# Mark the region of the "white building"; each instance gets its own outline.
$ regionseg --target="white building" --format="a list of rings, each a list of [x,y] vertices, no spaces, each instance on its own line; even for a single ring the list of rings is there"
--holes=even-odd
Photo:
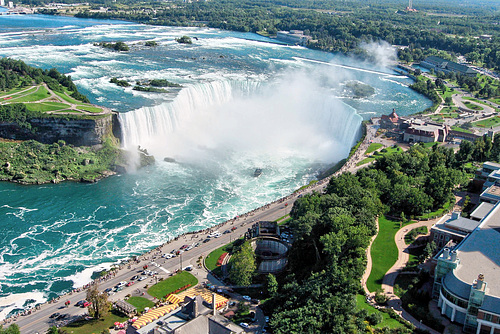
[[[14,8],[14,5],[12,1],[9,1],[8,4],[8,8]]]
[[[4,7],[5,5],[5,0],[0,0],[0,6]]]

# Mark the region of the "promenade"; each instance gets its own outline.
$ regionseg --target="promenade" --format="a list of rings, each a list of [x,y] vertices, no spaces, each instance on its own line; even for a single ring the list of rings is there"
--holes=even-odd
[[[223,285],[217,279],[205,271],[196,267],[199,256],[204,257],[214,250],[244,235],[247,230],[257,221],[274,221],[290,213],[293,204],[299,195],[314,192],[323,192],[331,177],[327,177],[303,189],[283,198],[235,218],[205,230],[184,234],[148,252],[120,265],[119,269],[112,274],[103,279],[89,283],[86,287],[79,288],[68,294],[60,296],[54,301],[45,303],[31,310],[29,314],[12,317],[2,322],[5,327],[16,322],[20,327],[21,333],[26,334],[44,333],[52,325],[62,326],[74,320],[87,313],[86,309],[74,306],[75,303],[86,298],[86,289],[93,284],[98,284],[100,290],[111,288],[123,281],[130,281],[131,277],[139,274],[145,266],[158,272],[155,278],[150,278],[126,288],[109,297],[111,301],[123,300],[126,295],[141,295],[146,292],[145,285],[151,286],[161,278],[167,278],[178,269],[191,265],[196,269],[194,273],[198,278],[200,282],[207,280],[216,285]],[[360,168],[355,165],[364,158],[364,153],[375,137],[376,127],[367,125],[367,132],[363,141],[353,155],[335,175],[345,172],[354,172]],[[172,259],[163,259],[161,255],[178,249],[184,245],[192,244],[199,241],[199,246]],[[209,242],[203,243],[209,234],[217,230],[221,232],[234,228],[234,232],[223,234],[218,238],[211,238]],[[64,321],[57,321],[49,318],[50,315],[56,312],[69,315]],[[253,327],[246,330],[247,333],[257,332],[257,328]],[[72,303],[68,306],[64,305],[67,300]]]

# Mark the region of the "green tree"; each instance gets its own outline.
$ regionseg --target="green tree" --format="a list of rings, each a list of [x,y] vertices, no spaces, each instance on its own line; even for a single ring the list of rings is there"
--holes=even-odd
[[[267,292],[270,297],[274,297],[277,294],[279,286],[275,276],[272,274],[268,274],[266,278],[266,288]]]
[[[241,246],[239,251],[234,254],[231,258],[230,263],[231,263],[230,270],[230,279],[234,284],[242,286],[248,286],[252,283],[252,279],[256,270],[255,255],[251,246],[249,242],[244,242]]]
[[[99,292],[97,284],[93,286],[87,290],[87,294],[86,299],[90,304],[88,307],[89,315],[94,318],[98,319],[102,318],[107,315],[111,307],[111,303],[107,300],[108,296],[105,292]]]
[[[11,324],[9,327],[4,329],[2,325],[0,325],[0,334],[20,334],[20,329],[18,325],[16,324]]]

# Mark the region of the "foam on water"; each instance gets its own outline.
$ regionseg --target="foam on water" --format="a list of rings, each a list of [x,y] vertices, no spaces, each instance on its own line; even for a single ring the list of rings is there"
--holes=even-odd
[[[142,253],[182,233],[207,228],[284,196],[313,179],[324,166],[345,157],[356,138],[361,120],[395,109],[403,116],[426,108],[430,103],[403,85],[409,81],[364,66],[363,71],[353,68],[358,65],[351,60],[304,48],[273,44],[272,40],[254,34],[231,32],[213,29],[158,27],[115,21],[103,21],[38,15],[14,18],[0,17],[0,55],[12,57],[43,68],[56,67],[59,71],[71,75],[79,89],[92,100],[119,111],[126,145],[141,145],[156,155],[157,164],[130,174],[109,178],[94,184],[63,184],[25,187],[0,182],[0,305],[10,307],[1,311],[0,318],[24,304],[31,297],[39,302],[87,283],[92,273],[128,257]],[[167,94],[155,94],[119,87],[108,82],[114,76],[134,84],[136,80],[166,79],[184,86]],[[358,100],[338,98],[340,83],[351,78],[369,84],[377,90],[375,96]],[[122,40],[131,46],[130,52],[116,52],[93,45],[93,42]],[[191,45],[178,44],[174,39],[183,35],[197,37]],[[157,47],[147,48],[140,42],[154,39],[160,43]],[[258,178],[253,177],[254,168],[263,168],[263,174]],[[178,163],[163,162],[165,156],[175,157]]]

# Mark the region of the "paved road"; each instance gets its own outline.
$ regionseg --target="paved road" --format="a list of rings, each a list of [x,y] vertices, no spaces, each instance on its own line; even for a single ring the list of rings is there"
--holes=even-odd
[[[208,255],[211,251],[243,235],[254,222],[261,220],[273,221],[289,213],[297,195],[292,195],[289,199],[280,203],[273,203],[266,209],[258,209],[245,217],[241,217],[232,222],[228,222],[199,233],[185,235],[154,250],[139,257],[139,262],[131,264],[130,268],[126,265],[116,272],[116,276],[99,284],[99,289],[103,290],[114,286],[121,281],[130,281],[131,277],[138,274],[142,269],[144,265],[148,265],[150,269],[157,266],[150,264],[154,262],[162,268],[153,269],[159,272],[158,278],[167,277],[177,269],[191,265],[196,266],[196,262],[199,257]],[[74,319],[79,316],[86,313],[86,309],[77,307],[72,304],[86,297],[86,290],[63,296],[55,303],[50,304],[46,303],[31,315],[21,316],[15,321],[20,327],[23,334],[43,333],[52,325],[62,324],[48,318],[51,314],[58,312],[62,314],[69,314],[68,320]],[[142,293],[146,284],[150,285],[156,282],[156,278],[150,278],[126,288],[109,298],[113,301],[124,298],[128,294],[138,295]],[[178,249],[185,244],[191,244],[195,242],[200,242],[200,246],[182,254],[182,256],[167,260],[161,258],[161,254],[170,252],[174,249]],[[206,243],[202,242],[211,231],[217,230],[221,232],[236,226],[235,232],[225,234]],[[307,192],[321,190],[324,185],[320,184],[308,189]],[[71,300],[72,305],[65,307],[63,302]]]

